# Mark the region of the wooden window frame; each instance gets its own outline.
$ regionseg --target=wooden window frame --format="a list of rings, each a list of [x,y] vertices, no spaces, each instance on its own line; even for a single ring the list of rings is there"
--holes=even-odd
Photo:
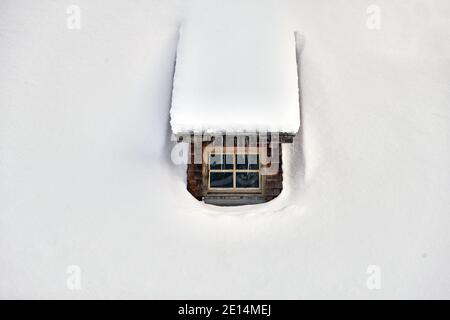
[[[208,192],[217,193],[215,192],[226,193],[262,193],[262,186],[263,184],[261,172],[261,158],[260,151],[258,147],[215,147],[213,150],[207,151],[207,159],[206,163],[207,171],[207,188]],[[258,172],[259,186],[258,188],[241,188],[236,187],[236,172]],[[233,187],[227,188],[218,188],[210,186],[210,172],[233,172]],[[211,154],[222,155],[233,154],[233,169],[210,169],[210,164]],[[258,169],[236,169],[236,156],[241,154],[250,155],[258,155]]]

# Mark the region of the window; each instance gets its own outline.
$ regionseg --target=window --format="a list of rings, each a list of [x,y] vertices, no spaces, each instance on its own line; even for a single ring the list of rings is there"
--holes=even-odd
[[[242,153],[228,152],[226,153],[210,153],[208,158],[209,172],[208,182],[209,184],[209,189],[230,190],[230,191],[237,190],[241,191],[248,190],[259,190],[261,185],[260,180],[260,168],[259,155],[256,153]]]

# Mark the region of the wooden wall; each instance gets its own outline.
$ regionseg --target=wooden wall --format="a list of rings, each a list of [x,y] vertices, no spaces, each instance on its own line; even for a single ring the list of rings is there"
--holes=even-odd
[[[194,143],[190,143],[189,161],[187,167],[187,189],[193,196],[199,200],[201,200],[204,195],[203,180],[203,164],[194,164]]]
[[[191,143],[189,156],[190,160],[187,166],[187,189],[196,199],[201,200],[207,193],[207,177],[202,173],[207,171],[207,164],[204,163],[200,164],[194,164],[194,143]],[[267,201],[271,200],[276,197],[281,193],[283,186],[282,152],[281,143],[279,143],[279,155],[278,159],[272,159],[272,165],[278,164],[278,170],[275,171],[274,174],[262,176],[262,191],[260,195]],[[270,145],[264,146],[268,148],[268,156],[272,156],[272,152]],[[210,142],[203,142],[203,150]],[[238,192],[241,194],[244,192]]]
[[[282,153],[281,142],[278,147],[279,149],[279,156],[278,160],[276,159],[272,160],[272,164],[278,164],[278,169],[276,174],[270,175],[265,175],[263,181],[263,194],[268,201],[276,197],[281,193],[283,186],[283,178],[282,157]],[[270,145],[266,147],[269,148],[268,152],[269,156],[271,154]]]

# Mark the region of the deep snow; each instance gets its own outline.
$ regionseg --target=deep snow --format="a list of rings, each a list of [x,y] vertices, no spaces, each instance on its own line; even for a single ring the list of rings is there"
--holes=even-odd
[[[447,0],[374,1],[352,0],[280,1],[116,1],[76,0],[82,11],[81,30],[66,29],[66,1],[4,0],[0,2],[0,297],[5,298],[450,298],[450,170],[449,75],[450,65],[450,4]],[[256,14],[269,23],[273,17],[291,20],[304,39],[301,55],[302,128],[294,143],[284,149],[286,188],[280,197],[268,204],[239,209],[209,207],[192,199],[185,189],[184,168],[170,163],[171,148],[169,113],[178,27],[190,10],[205,10],[218,5],[243,14]],[[381,7],[381,30],[368,30],[366,8],[373,3]],[[78,265],[81,269],[81,290],[67,290],[67,266]],[[366,285],[368,265],[381,267],[381,290],[369,290]]]
[[[258,14],[236,14],[236,10],[226,10],[218,5],[214,10],[189,10],[181,26],[177,49],[170,121],[173,133],[200,132],[251,132],[264,131],[297,133],[300,124],[298,84],[296,55],[295,30],[284,21],[274,21],[269,24]]]

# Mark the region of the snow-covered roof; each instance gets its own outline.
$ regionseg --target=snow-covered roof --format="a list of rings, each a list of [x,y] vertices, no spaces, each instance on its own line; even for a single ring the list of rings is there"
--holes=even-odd
[[[243,132],[268,131],[274,132],[297,133],[300,123],[295,37],[294,31],[286,28],[273,28],[270,24],[237,28],[233,23],[214,25],[191,24],[185,23],[180,30],[170,115],[172,131],[176,134],[191,132],[212,132],[225,131],[238,133]]]

